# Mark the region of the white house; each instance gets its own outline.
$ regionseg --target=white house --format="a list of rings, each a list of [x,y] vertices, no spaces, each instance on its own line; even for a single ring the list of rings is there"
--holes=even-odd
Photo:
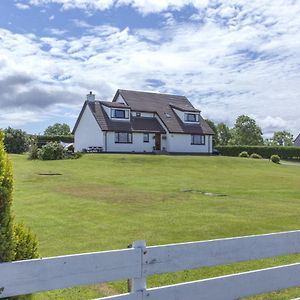
[[[118,90],[115,95],[112,102],[95,100],[95,96],[90,92],[83,106],[73,130],[75,151],[82,151],[92,149],[96,149],[105,152],[134,152],[138,153],[162,151],[172,153],[199,153],[208,154],[212,153],[212,138],[214,134],[212,130],[200,115],[200,111],[193,106],[186,97],[182,96],[125,90]]]
[[[300,148],[300,133],[294,141],[294,146],[299,146]]]

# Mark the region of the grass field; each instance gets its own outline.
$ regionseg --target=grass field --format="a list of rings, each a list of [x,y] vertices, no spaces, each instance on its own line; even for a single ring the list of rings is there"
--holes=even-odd
[[[300,168],[295,165],[276,165],[265,160],[219,157],[126,155],[87,155],[78,160],[52,161],[47,162],[27,160],[26,156],[11,155],[14,167],[15,180],[14,209],[17,221],[21,221],[30,226],[39,239],[39,248],[41,256],[49,256],[123,248],[135,240],[145,239],[149,245],[183,242],[300,229]],[[156,286],[198,279],[282,264],[300,261],[300,255],[290,256],[191,271],[155,276],[149,279],[148,286]],[[113,284],[62,290],[34,295],[34,299],[89,299],[126,291],[126,283],[118,282]],[[300,296],[300,288],[258,297],[254,299],[271,299],[282,300]],[[39,173],[61,173],[56,176],[39,175]]]

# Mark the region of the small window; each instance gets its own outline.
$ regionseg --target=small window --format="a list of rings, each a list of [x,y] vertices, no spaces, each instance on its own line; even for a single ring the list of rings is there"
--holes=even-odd
[[[115,135],[115,143],[126,143],[124,144],[132,143],[132,133],[124,132],[116,132]]]
[[[136,117],[141,117],[141,113],[139,112],[137,112],[136,115]]]
[[[185,114],[185,122],[198,122],[198,114],[186,113]]]
[[[205,145],[205,135],[192,135],[191,138],[191,144],[194,145]]]
[[[127,110],[115,109],[113,109],[112,112],[112,118],[128,119],[129,118],[129,114]]]
[[[143,142],[145,143],[149,143],[149,133],[144,133],[143,138]]]

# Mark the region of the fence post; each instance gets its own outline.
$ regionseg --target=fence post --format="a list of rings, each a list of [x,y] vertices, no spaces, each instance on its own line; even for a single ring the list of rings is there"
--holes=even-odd
[[[144,241],[136,241],[132,244],[132,248],[139,249],[141,249],[141,270],[140,277],[138,278],[132,278],[130,281],[130,292],[134,293],[139,292],[142,294],[146,289],[147,288],[146,283],[146,277],[143,277],[143,256],[145,255],[146,247],[146,242]]]

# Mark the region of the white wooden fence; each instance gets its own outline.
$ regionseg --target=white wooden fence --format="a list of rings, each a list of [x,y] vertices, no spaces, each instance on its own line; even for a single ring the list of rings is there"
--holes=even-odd
[[[300,253],[300,231],[292,231],[279,233],[187,243],[147,247],[143,241],[135,242],[132,248],[128,249],[46,258],[0,264],[0,298],[89,284],[93,284],[118,280],[131,279],[132,288],[130,293],[111,297],[101,298],[107,300],[217,300],[230,300],[292,287],[300,286],[300,263],[264,269],[168,286],[148,289],[146,285],[146,278],[151,275],[199,268],[201,267],[227,264],[276,256]]]

